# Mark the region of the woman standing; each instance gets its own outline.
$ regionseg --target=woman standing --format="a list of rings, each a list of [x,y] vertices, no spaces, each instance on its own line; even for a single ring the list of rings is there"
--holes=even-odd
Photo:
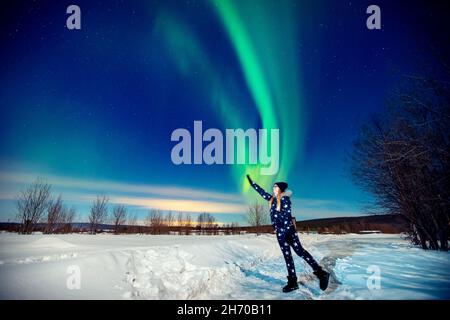
[[[320,282],[320,288],[325,291],[328,286],[329,278],[329,273],[324,270],[302,246],[299,239],[294,225],[292,221],[290,196],[293,193],[287,189],[288,185],[286,182],[276,182],[273,186],[273,195],[269,194],[257,184],[247,175],[248,180],[251,185],[265,200],[269,201],[271,223],[275,230],[280,248],[284,256],[288,273],[287,279],[288,279],[287,285],[283,288],[283,292],[289,292],[298,289],[297,279],[294,262],[291,252],[291,247],[294,249],[295,253],[301,257],[311,266],[314,271],[313,273],[317,276]]]

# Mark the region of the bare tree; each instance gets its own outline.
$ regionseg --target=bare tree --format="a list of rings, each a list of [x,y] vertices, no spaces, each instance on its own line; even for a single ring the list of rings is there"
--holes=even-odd
[[[205,223],[204,220],[204,215],[203,213],[197,216],[197,227],[200,231],[201,233]]]
[[[44,230],[44,233],[56,233],[54,232],[63,233],[67,233],[72,231],[72,226],[75,216],[76,212],[74,207],[68,208],[63,202],[61,195],[60,194],[56,200],[51,200],[49,206],[47,210],[47,223]]]
[[[235,222],[234,221],[231,225],[232,233],[233,234],[239,233],[239,223]]]
[[[93,201],[90,211],[89,219],[91,234],[95,234],[99,225],[100,224],[106,221],[108,213],[107,210],[107,206],[109,199],[104,195],[100,196],[96,196],[98,197]]]
[[[124,225],[126,221],[127,217],[127,213],[126,209],[124,205],[116,205],[113,209],[113,215],[114,231],[116,235],[119,231],[120,226]]]
[[[128,216],[128,220],[127,223],[129,227],[129,232],[134,233],[140,233],[140,226],[138,226],[137,215],[135,214]]]
[[[131,226],[136,226],[137,224],[137,215],[135,214],[131,215],[128,217],[128,221],[127,224]]]
[[[208,228],[212,228],[216,226],[217,225],[216,220],[216,218],[212,215],[208,213],[206,215],[206,224]]]
[[[216,218],[212,215],[208,213],[206,215],[206,223],[209,233],[216,234],[218,233],[218,224]]]
[[[68,208],[64,205],[63,208],[61,215],[60,222],[60,228],[61,232],[66,233],[72,232],[73,224],[76,214],[76,210],[75,207]]]
[[[257,234],[258,235],[259,235],[261,231],[261,227],[269,223],[269,218],[267,213],[263,205],[258,203],[259,202],[254,202],[253,204],[249,206],[246,216],[246,220],[250,225],[255,227]]]
[[[176,220],[177,220],[177,226],[181,227],[183,224],[183,212],[179,211],[181,212],[178,212]]]
[[[45,180],[41,178],[37,178],[35,182],[19,194],[16,202],[18,219],[21,221],[20,233],[25,234],[31,234],[35,226],[41,219],[43,214],[50,205],[50,193],[51,185],[45,182]]]
[[[190,214],[187,214],[184,221],[185,233],[187,235],[189,235],[191,231],[192,225],[192,218]]]
[[[166,216],[166,224],[168,228],[169,226],[169,228],[174,224],[175,218],[172,212],[173,211],[169,211]]]
[[[177,214],[176,219],[176,224],[179,234],[182,234],[184,222],[184,217],[183,212],[179,211]]]
[[[200,231],[202,233],[209,233],[214,230],[213,229],[217,227],[216,220],[216,218],[209,213],[204,212],[200,214],[197,218],[197,227]]]
[[[205,233],[205,229],[207,225],[207,218],[206,213],[202,213],[198,215],[197,220],[197,228],[199,229],[200,233],[201,234]]]
[[[375,199],[372,210],[377,212],[402,215],[409,223],[408,235],[411,241],[425,249],[448,250],[450,207],[450,146],[450,82],[443,82],[428,78],[407,76],[401,89],[390,99],[390,109],[379,119],[373,120],[364,126],[354,144],[351,170],[354,181],[364,189],[372,194]]]
[[[210,215],[209,223],[210,227],[211,228],[214,235],[220,234],[219,233],[219,229],[220,227],[218,222],[217,221],[216,217],[215,217],[212,215]]]
[[[147,217],[147,224],[151,229],[151,233],[154,234],[159,234],[161,233],[163,228],[164,222],[163,216],[160,210],[152,209],[151,209]]]
[[[62,201],[61,196],[60,194],[56,200],[50,200],[50,203],[47,209],[47,223],[45,229],[44,228],[44,233],[54,233],[56,228],[58,227],[60,222],[61,222],[63,212],[65,209]]]

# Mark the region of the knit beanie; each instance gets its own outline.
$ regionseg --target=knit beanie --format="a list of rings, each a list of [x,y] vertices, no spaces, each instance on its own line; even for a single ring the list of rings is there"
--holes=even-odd
[[[282,192],[283,192],[288,188],[288,184],[285,182],[275,182],[274,185],[275,187],[275,185],[279,187],[281,191]]]

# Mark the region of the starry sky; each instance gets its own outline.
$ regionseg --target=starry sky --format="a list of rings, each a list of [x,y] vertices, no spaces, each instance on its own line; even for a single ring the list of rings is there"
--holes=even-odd
[[[430,46],[443,46],[449,34],[442,27],[446,18],[443,2],[395,1],[375,1],[381,8],[382,30],[368,30],[366,9],[374,1],[264,1],[116,1],[78,1],[21,1],[1,5],[0,96],[0,221],[13,221],[15,214],[14,200],[17,193],[38,176],[46,178],[55,194],[61,194],[65,202],[76,207],[80,221],[85,221],[92,199],[98,194],[108,194],[111,204],[125,203],[130,212],[143,219],[149,208],[197,213],[210,212],[221,222],[246,224],[243,215],[249,203],[258,199],[258,195],[247,187],[245,176],[247,172],[269,192],[274,181],[286,180],[293,191],[293,212],[298,220],[329,217],[363,215],[362,209],[370,198],[352,183],[346,157],[362,123],[385,108],[387,96],[396,86],[401,75],[417,72],[432,53]],[[174,144],[169,137],[176,128],[193,129],[194,120],[201,120],[204,128],[216,128],[224,132],[228,128],[280,128],[280,170],[273,176],[259,176],[258,166],[238,165],[173,165],[170,156]],[[81,30],[66,29],[66,7],[75,3],[81,8]]]

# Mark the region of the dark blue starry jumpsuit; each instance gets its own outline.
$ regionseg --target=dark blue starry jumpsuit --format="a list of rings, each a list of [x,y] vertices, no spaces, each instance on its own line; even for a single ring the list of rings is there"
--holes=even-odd
[[[280,248],[284,256],[289,277],[295,277],[296,275],[295,267],[291,252],[291,246],[296,254],[302,258],[311,266],[314,271],[319,270],[319,266],[312,256],[302,247],[295,228],[292,221],[291,210],[291,204],[290,197],[282,194],[280,204],[280,211],[277,210],[277,199],[275,196],[270,209],[270,216],[272,225],[275,230]],[[272,195],[268,193],[253,181],[251,185],[265,200],[270,201],[272,197]]]

